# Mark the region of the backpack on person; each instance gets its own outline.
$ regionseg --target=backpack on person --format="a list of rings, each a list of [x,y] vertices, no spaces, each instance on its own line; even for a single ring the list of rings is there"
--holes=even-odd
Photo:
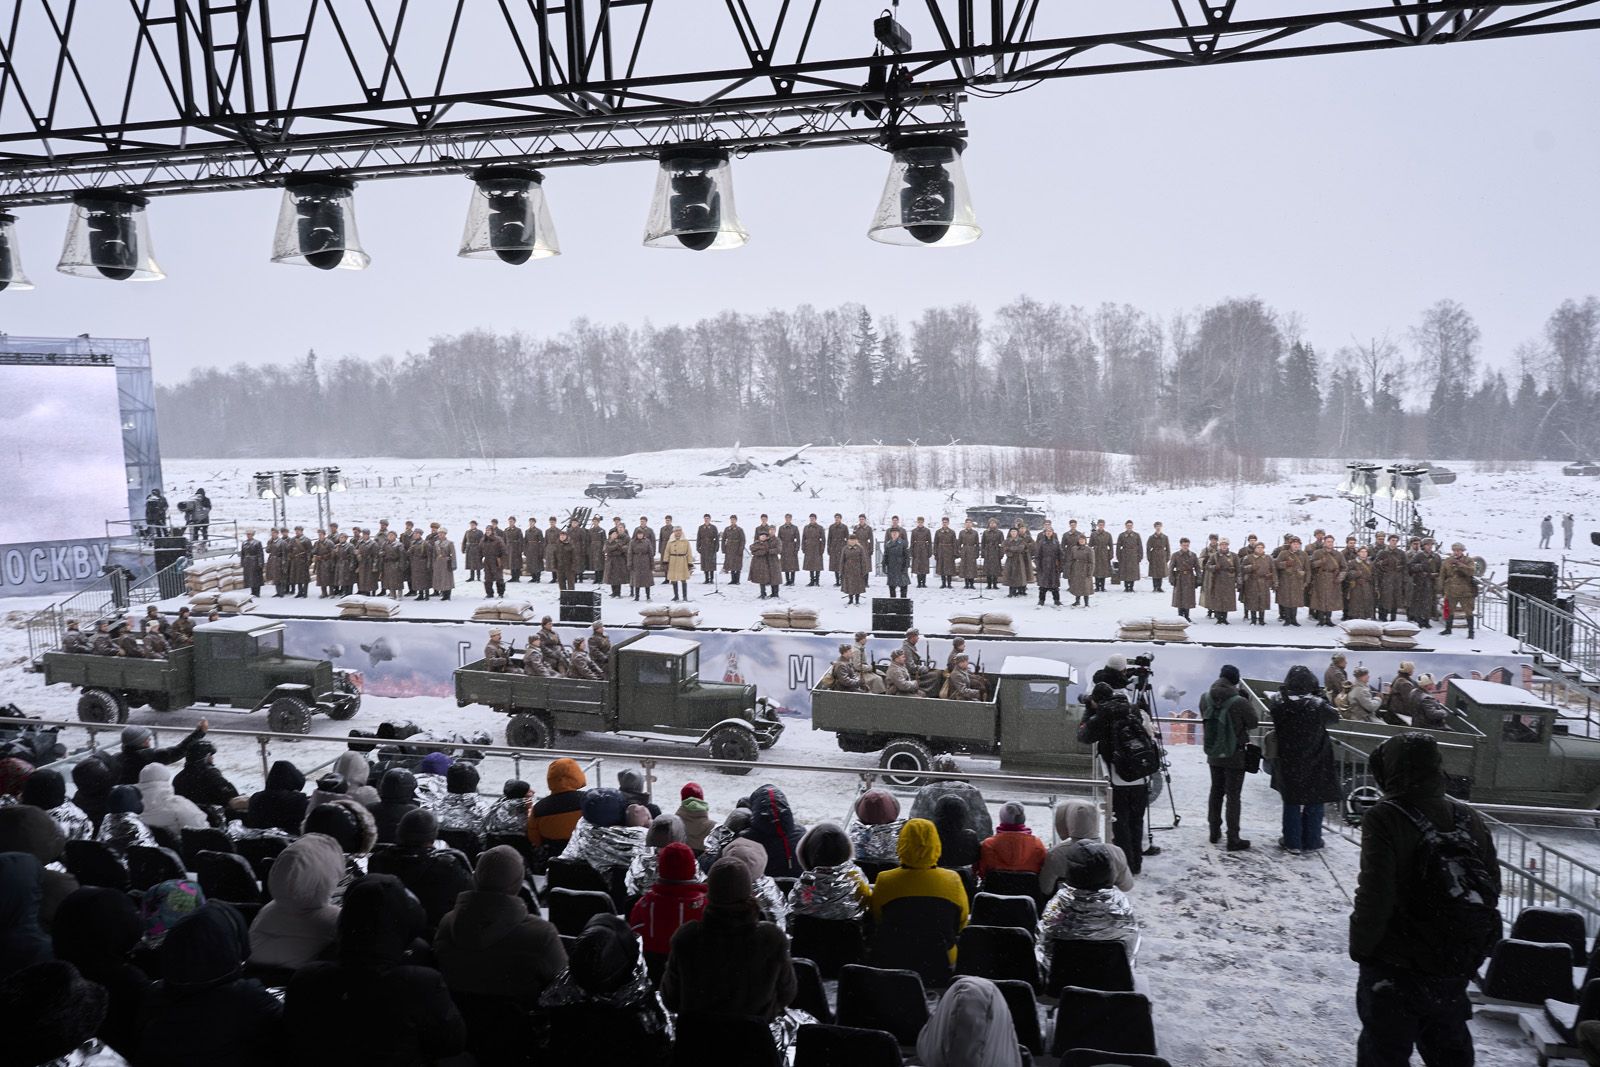
[[[1209,758],[1225,759],[1234,756],[1240,747],[1233,717],[1227,711],[1228,705],[1234,697],[1218,706],[1213,704],[1209,691],[1202,696],[1200,705],[1204,738],[1203,745],[1205,755]]]
[[[1499,894],[1492,860],[1486,861],[1472,832],[1470,809],[1449,797],[1445,797],[1454,818],[1451,830],[1441,832],[1424,814],[1390,797],[1380,801],[1402,812],[1422,834],[1415,862],[1416,896],[1407,910],[1412,917],[1423,918],[1411,935],[1428,948],[1453,976],[1471,976],[1503,936],[1503,920],[1497,906]]]
[[[1111,762],[1116,775],[1129,783],[1152,776],[1160,767],[1161,755],[1156,743],[1144,727],[1137,711],[1123,700],[1114,711],[1110,731],[1112,746]]]

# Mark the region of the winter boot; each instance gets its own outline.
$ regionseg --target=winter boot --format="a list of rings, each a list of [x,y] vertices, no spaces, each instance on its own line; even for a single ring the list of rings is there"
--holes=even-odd
[[[1051,590],[1054,606],[1058,607],[1061,606],[1061,601],[1059,588]]]
[[[1453,617],[1445,621],[1445,625],[1442,631],[1442,635],[1447,636],[1452,634],[1454,621]]]
[[[1251,841],[1234,835],[1230,835],[1225,846],[1226,851],[1230,852],[1250,850],[1251,846]]]
[[[1218,844],[1222,838],[1222,829],[1220,823],[1212,822],[1209,826],[1209,830],[1208,839],[1210,844]]]
[[[652,599],[651,594],[651,589],[647,587],[644,591],[646,601],[650,601]]]
[[[1474,618],[1470,616],[1467,619],[1467,624],[1466,635],[1469,640],[1475,638]]]

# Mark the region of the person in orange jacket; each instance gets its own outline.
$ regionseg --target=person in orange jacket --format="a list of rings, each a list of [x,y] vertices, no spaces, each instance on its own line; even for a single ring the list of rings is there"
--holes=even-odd
[[[1037,874],[1045,861],[1046,851],[1044,845],[1025,824],[1025,808],[1018,802],[1008,802],[1000,808],[1000,822],[996,833],[982,842],[976,872],[980,878],[987,873],[997,871],[1013,871]]]
[[[546,779],[549,793],[534,803],[527,824],[528,839],[534,847],[544,847],[549,855],[558,855],[565,846],[580,818],[587,783],[581,767],[572,758],[558,758],[549,765]]]

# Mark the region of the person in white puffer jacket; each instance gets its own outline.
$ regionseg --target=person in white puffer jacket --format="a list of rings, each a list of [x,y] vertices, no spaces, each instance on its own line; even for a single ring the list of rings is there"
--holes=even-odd
[[[206,814],[190,800],[175,793],[172,783],[173,773],[168,766],[158,763],[150,763],[140,771],[138,787],[144,804],[143,820],[148,827],[167,829],[178,835],[184,829],[204,828],[209,824]]]

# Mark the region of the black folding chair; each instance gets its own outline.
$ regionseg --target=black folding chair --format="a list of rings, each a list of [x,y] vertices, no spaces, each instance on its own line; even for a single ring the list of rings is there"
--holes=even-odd
[[[62,862],[81,886],[110,888],[126,892],[132,887],[128,870],[123,861],[104,843],[92,840],[77,840],[66,842],[62,858]]]
[[[188,874],[180,856],[171,849],[148,846],[131,846],[127,858],[127,869],[132,889],[142,892],[163,881],[184,879]]]
[[[1045,994],[1053,997],[1067,985],[1113,992],[1134,990],[1133,974],[1123,943],[1119,940],[1064,939],[1051,941],[1049,948],[1049,963]]]
[[[994,980],[1021,980],[1036,988],[1039,984],[1039,969],[1034,953],[1034,943],[1030,930],[1010,927],[968,925],[962,932],[958,942],[956,973]]]
[[[796,1038],[794,1067],[900,1067],[903,1061],[898,1042],[893,1035],[884,1031],[820,1024],[808,1024],[800,1027]]]
[[[791,951],[792,955],[814,961],[825,979],[835,979],[841,966],[861,962],[865,946],[864,927],[859,920],[831,919],[805,915],[795,915],[790,919]]]
[[[703,1067],[709,1058],[720,1063],[737,1064],[741,1067],[781,1067],[782,1060],[768,1024],[764,1019],[754,1017],[689,1013],[680,1013],[677,1018],[677,1032],[670,1063],[672,1067]],[[714,1050],[714,1056],[708,1057],[707,1050]]]
[[[830,1024],[833,1020],[833,1012],[828,1000],[821,973],[815,962],[809,959],[794,957],[791,961],[797,984],[797,994],[791,1006],[808,1013],[821,1022]]]
[[[195,870],[198,860],[198,856],[201,851],[210,851],[227,853],[236,851],[233,840],[224,830],[208,827],[204,828],[186,828],[181,831],[181,846],[180,851],[188,870]]]
[[[1058,1056],[1068,1050],[1084,1048],[1149,1056],[1157,1053],[1150,1002],[1143,994],[1129,992],[1110,992],[1067,986],[1060,991],[1050,1054]]]
[[[987,892],[980,892],[972,899],[969,925],[1013,927],[1035,932],[1037,927],[1039,910],[1034,897],[1022,895],[1003,895]]]
[[[929,1015],[922,979],[914,971],[882,969],[863,965],[849,965],[841,969],[837,992],[836,1023],[841,1026],[888,1031],[903,1046],[913,1046]]]
[[[559,933],[576,937],[581,934],[585,925],[596,914],[614,914],[613,901],[609,893],[593,890],[576,890],[558,888],[551,890],[547,901],[549,921],[554,925]]]

